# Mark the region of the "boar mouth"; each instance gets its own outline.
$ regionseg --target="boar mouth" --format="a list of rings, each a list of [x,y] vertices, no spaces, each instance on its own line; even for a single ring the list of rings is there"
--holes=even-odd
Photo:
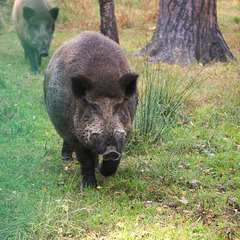
[[[42,50],[39,55],[41,56],[39,57],[48,57],[48,55],[49,55],[47,50]]]
[[[114,161],[118,161],[121,157],[121,153],[118,152],[115,147],[107,147],[107,149],[102,155],[104,161],[110,161],[110,160]]]

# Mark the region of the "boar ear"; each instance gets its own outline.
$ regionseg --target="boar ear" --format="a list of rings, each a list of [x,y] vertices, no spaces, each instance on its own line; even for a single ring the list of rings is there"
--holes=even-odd
[[[27,7],[23,7],[23,16],[26,21],[29,22],[31,18],[35,15],[35,11],[31,8]]]
[[[56,7],[54,8],[53,8],[49,11],[51,16],[52,16],[53,20],[55,21],[57,19],[59,11],[59,9],[60,8]]]
[[[128,73],[124,75],[120,78],[120,84],[124,90],[125,98],[127,99],[131,97],[135,92],[136,94],[137,88],[137,79],[139,76],[139,74],[137,73]]]
[[[75,77],[71,77],[72,83],[72,90],[74,95],[78,98],[79,98],[85,95],[85,92],[91,90],[92,88],[92,83],[91,79],[83,75],[78,75]]]

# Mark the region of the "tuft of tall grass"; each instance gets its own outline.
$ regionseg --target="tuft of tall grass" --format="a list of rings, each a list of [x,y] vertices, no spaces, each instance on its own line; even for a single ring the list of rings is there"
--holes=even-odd
[[[179,122],[184,117],[183,108],[184,102],[203,81],[203,79],[199,76],[201,71],[194,76],[190,76],[189,70],[182,77],[178,68],[176,70],[167,68],[164,64],[160,64],[150,65],[149,63],[145,63],[139,84],[139,101],[134,123],[133,126],[133,131],[131,137],[130,144],[138,144],[142,141],[149,143],[155,143],[161,140],[175,124]]]

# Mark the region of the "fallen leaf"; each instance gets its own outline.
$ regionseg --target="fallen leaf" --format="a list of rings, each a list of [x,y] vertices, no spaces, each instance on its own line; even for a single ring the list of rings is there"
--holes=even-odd
[[[96,239],[97,236],[95,232],[92,231],[92,233],[91,231],[87,237],[87,240],[92,240]]]
[[[124,227],[125,223],[122,221],[119,222],[115,225],[120,228]]]
[[[141,238],[149,237],[150,234],[153,234],[147,231],[144,232],[143,232],[141,237],[143,237]]]
[[[220,191],[226,192],[228,185],[229,184],[223,184],[219,186],[216,188]]]
[[[115,191],[114,194],[121,194],[126,193],[124,191],[120,191],[119,193],[119,191]]]
[[[73,164],[72,166],[68,167],[68,166],[63,169],[66,171],[74,171],[75,169]]]
[[[158,211],[161,211],[161,208],[159,207],[154,208]]]
[[[181,200],[178,200],[181,202],[185,204],[188,204],[188,199],[187,201],[183,195],[181,198]]]
[[[236,210],[240,211],[240,205],[236,202],[228,198],[227,199],[226,204],[227,202],[227,204],[235,209],[238,209]]]
[[[177,206],[177,203],[175,202],[169,202],[163,203],[148,201],[144,202],[144,203],[146,207],[150,207],[154,205],[160,206],[175,207]]]
[[[155,27],[150,27],[147,29],[151,30],[155,30],[157,28]]]
[[[203,183],[197,180],[192,180],[191,183],[191,187],[193,188],[200,187],[202,184]]]
[[[63,204],[62,207],[65,211],[66,212],[68,212],[69,208],[68,205]]]
[[[57,185],[62,185],[66,184],[62,181],[63,182],[58,182]]]
[[[58,235],[60,235],[63,231],[63,229],[62,228],[58,228]]]
[[[197,193],[193,195],[192,198],[195,199],[197,198],[198,194]]]

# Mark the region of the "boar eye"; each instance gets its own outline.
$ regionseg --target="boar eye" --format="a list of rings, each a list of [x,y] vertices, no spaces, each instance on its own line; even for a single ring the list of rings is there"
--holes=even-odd
[[[95,114],[100,114],[100,109],[98,105],[96,104],[91,104],[91,111]]]
[[[113,114],[117,114],[119,112],[121,104],[116,104],[114,108]]]

